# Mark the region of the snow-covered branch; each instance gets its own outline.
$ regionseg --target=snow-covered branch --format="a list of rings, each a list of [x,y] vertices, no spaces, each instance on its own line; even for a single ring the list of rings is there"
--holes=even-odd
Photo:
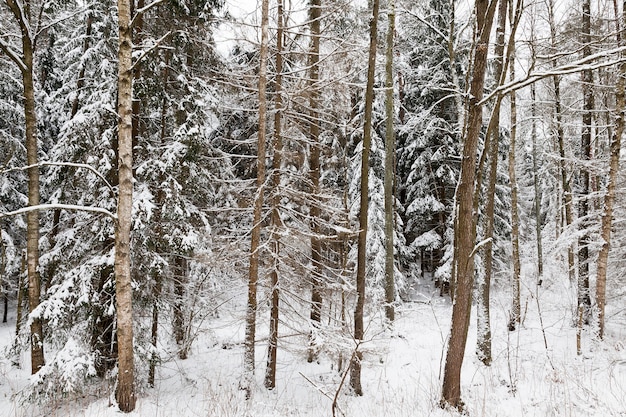
[[[156,0],[151,3],[141,8],[136,10],[135,15],[132,19],[130,23],[130,27],[132,28],[136,22],[136,19],[142,14],[154,7],[164,2],[166,0]]]
[[[117,216],[106,209],[98,207],[82,206],[78,205],[60,204],[40,204],[40,205],[25,207],[14,211],[8,212],[0,213],[0,219],[27,213],[32,211],[36,211],[52,209],[59,209],[75,211],[82,211],[103,214],[109,217],[114,220],[116,220]]]
[[[0,48],[11,60],[17,64],[21,71],[26,70],[26,66],[19,53],[16,51],[7,43],[4,40],[0,39]]]
[[[622,57],[621,53],[626,51],[626,46],[602,51],[560,66],[554,68],[548,71],[530,72],[522,79],[514,80],[495,89],[483,98],[478,104],[484,104],[498,94],[507,94],[511,92],[527,86],[542,79],[550,77],[575,73],[585,70],[594,70],[619,64],[626,62],[626,58]],[[596,62],[598,59],[615,56],[616,54],[619,58],[615,60]]]
[[[142,52],[132,65],[129,71],[133,71],[140,62],[150,53],[155,49],[159,47],[173,32],[169,31],[163,36],[157,40],[156,40],[154,44],[150,46],[151,47],[147,49]]]
[[[111,185],[101,173],[91,166],[87,164],[64,162],[43,161],[36,164],[20,167],[16,167],[10,168],[0,171],[0,174],[16,171],[25,171],[31,168],[37,167],[48,166],[64,166],[78,168],[83,168],[89,170],[101,179],[109,189],[114,196],[116,195],[114,187]]]

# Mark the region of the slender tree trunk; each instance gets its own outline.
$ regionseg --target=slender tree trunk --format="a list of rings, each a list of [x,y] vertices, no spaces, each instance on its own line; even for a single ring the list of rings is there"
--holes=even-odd
[[[493,246],[497,173],[500,123],[499,124],[501,102],[503,97],[499,95],[493,110],[489,128],[487,133],[490,137],[488,144],[489,148],[484,150],[488,153],[489,164],[488,169],[488,185],[486,198],[485,213],[484,238],[488,240],[484,247],[484,276],[477,284],[477,327],[478,331],[477,338],[477,355],[484,365],[489,366],[492,360],[491,347],[490,300],[490,288],[493,272]],[[498,84],[502,82],[504,70],[504,59],[505,39],[504,34],[507,18],[508,0],[499,0],[495,52],[496,60],[494,70],[494,75]]]
[[[610,145],[610,155],[609,180],[604,201],[604,212],[602,216],[601,230],[602,244],[598,257],[596,284],[596,300],[598,308],[598,338],[603,339],[605,332],[606,279],[607,271],[607,265],[611,241],[611,229],[616,186],[619,169],[619,160],[621,149],[621,140],[624,130],[625,88],[626,63],[622,63],[619,68],[616,90],[615,127]],[[621,25],[617,0],[613,0],[617,28],[616,33],[618,46],[624,44],[620,29],[626,24],[626,1],[623,2]]]
[[[519,223],[520,225],[518,206],[518,191],[516,175],[516,158],[517,118],[516,91],[510,92],[510,121],[511,125],[510,132],[509,163],[508,169],[511,194],[511,239],[512,247],[513,277],[512,275],[513,296],[512,307],[508,327],[509,331],[514,331],[520,322],[521,311],[520,288],[520,276],[521,272],[519,240]],[[515,80],[515,65],[514,52],[515,46],[513,46],[510,63],[510,79]]]
[[[555,99],[554,108],[559,156],[559,166],[563,195],[564,217],[565,228],[568,229],[573,222],[573,207],[571,187],[567,170],[565,148],[564,144],[565,140],[565,136],[563,127],[561,103],[560,82],[560,76],[552,76]],[[548,11],[551,35],[551,43],[553,51],[557,52],[556,33],[556,26],[554,20],[554,0],[550,0],[548,4]],[[575,283],[575,264],[574,249],[571,243],[567,249],[567,255],[569,279],[571,283]],[[556,60],[553,60],[553,67],[557,66]]]
[[[393,54],[395,23],[395,10],[394,1],[390,0],[388,6],[388,19],[386,61],[386,95],[385,99],[386,113],[385,161],[384,192],[385,212],[385,316],[389,323],[393,323],[395,316],[394,304],[395,300],[394,255],[394,208],[393,204],[395,171],[394,167],[395,147],[393,88]]]
[[[365,104],[362,156],[360,178],[360,201],[358,247],[357,252],[357,272],[356,279],[357,301],[354,314],[354,337],[357,344],[364,339],[364,326],[363,319],[365,298],[366,276],[368,213],[369,190],[368,186],[369,170],[369,157],[371,145],[373,104],[374,98],[374,83],[377,46],[377,38],[379,7],[379,0],[373,0],[372,7],[372,17],[370,21],[370,39]],[[363,392],[361,382],[361,367],[362,353],[357,347],[351,363],[350,385],[356,395],[361,396]]]
[[[251,235],[251,246],[248,287],[248,296],[246,316],[244,363],[244,374],[241,388],[246,392],[246,399],[250,399],[252,392],[252,382],[255,366],[255,346],[257,299],[257,287],[259,271],[259,258],[262,212],[265,176],[266,138],[266,125],[267,103],[266,95],[269,34],[269,0],[262,0],[261,21],[261,39],[258,90],[259,98],[259,119],[257,148],[257,193],[254,204],[253,221],[253,227]]]
[[[313,329],[310,334],[310,344],[307,361],[311,362],[316,360],[317,354],[314,331],[320,327],[322,303],[322,273],[320,217],[321,211],[319,198],[320,190],[320,148],[319,83],[319,64],[321,25],[321,0],[310,0],[309,16],[311,37],[311,43],[309,57],[309,66],[310,70],[309,81],[309,106],[310,110],[309,125],[310,153],[309,172],[313,195],[311,199],[312,203],[310,208],[311,237],[312,279],[311,307],[310,318]]]
[[[132,29],[130,25],[130,0],[118,0],[119,47],[118,58],[118,161],[119,191],[117,213],[115,244],[116,309],[117,313],[118,367],[118,383],[116,397],[120,410],[124,412],[130,412],[134,410],[136,400],[134,378],[133,333],[132,288],[131,282],[130,235],[132,216],[133,173],[132,134]]]
[[[542,238],[541,231],[542,233],[541,199],[542,199],[540,187],[539,170],[539,164],[538,160],[539,156],[537,140],[536,122],[536,99],[535,84],[531,84],[531,119],[532,117],[531,128],[532,154],[533,160],[533,171],[535,210],[535,223],[537,254],[537,270],[538,272],[537,285],[541,286],[543,278],[543,261]]]
[[[480,102],[483,96],[485,74],[490,34],[497,1],[477,0],[475,4],[475,13],[477,20],[476,44],[470,85],[468,122],[463,149],[460,180],[457,190],[456,206],[455,235],[456,243],[453,263],[455,264],[455,290],[450,337],[447,351],[442,392],[442,405],[449,405],[456,408],[463,408],[460,396],[460,374],[464,356],[469,325],[474,274],[474,257],[475,235],[473,205],[475,190],[475,173],[477,166],[476,156],[479,136],[482,124],[482,106]]]
[[[37,119],[36,119],[33,63],[35,47],[34,36],[31,26],[30,3],[19,4],[14,0],[5,0],[20,29],[22,46],[22,56],[18,57],[14,54],[9,54],[7,48],[2,45],[2,50],[17,64],[21,72],[24,94],[25,140],[27,155],[27,164],[32,167],[28,169],[28,206],[38,206],[40,199],[39,186],[39,168],[35,166],[38,162]],[[27,213],[27,233],[26,240],[29,310],[31,314],[40,304],[41,282],[39,271],[39,212],[35,210]],[[43,328],[41,319],[35,316],[31,322],[31,372],[34,374],[45,365],[44,351]]]
[[[152,314],[151,337],[152,351],[149,363],[148,384],[151,388],[155,386],[155,382],[156,368],[158,360],[158,354],[156,354],[158,338],[159,314],[159,305],[162,289],[162,281],[158,272],[154,274],[155,285],[153,291],[153,309]]]
[[[188,343],[188,334],[189,324],[185,319],[186,305],[185,294],[188,282],[187,275],[187,263],[186,258],[182,255],[177,255],[174,260],[174,291],[175,297],[173,321],[173,329],[176,342],[179,348],[178,354],[179,358],[183,360],[187,359],[189,346]]]
[[[271,211],[272,234],[271,239],[271,248],[274,264],[270,274],[271,286],[271,299],[269,332],[267,364],[264,384],[267,389],[273,389],[276,385],[277,351],[279,323],[279,299],[280,295],[279,286],[280,229],[282,224],[279,208],[281,198],[280,187],[283,146],[282,129],[282,114],[283,110],[282,88],[284,19],[283,0],[278,0],[277,9],[277,27],[275,93],[274,134],[274,151],[270,184],[272,192]]]
[[[589,324],[591,305],[589,286],[589,250],[590,236],[586,229],[589,223],[586,218],[589,213],[590,183],[590,173],[586,166],[580,170],[580,179],[581,199],[579,203],[579,216],[582,235],[579,239],[578,258],[578,327],[580,336],[580,328],[585,324]],[[594,104],[593,89],[593,71],[587,68],[582,71],[583,108],[582,117],[581,152],[582,163],[587,164],[591,159],[591,142]],[[590,0],[584,0],[582,4],[583,19],[582,26],[583,57],[591,56],[591,33]],[[577,353],[581,353],[580,348]]]

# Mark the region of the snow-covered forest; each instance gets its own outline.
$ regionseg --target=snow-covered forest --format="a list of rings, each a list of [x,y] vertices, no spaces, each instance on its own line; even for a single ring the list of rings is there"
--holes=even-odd
[[[1,0],[0,5],[0,297],[0,416],[262,416],[626,416],[626,198],[621,160],[626,86],[626,0],[247,0]]]

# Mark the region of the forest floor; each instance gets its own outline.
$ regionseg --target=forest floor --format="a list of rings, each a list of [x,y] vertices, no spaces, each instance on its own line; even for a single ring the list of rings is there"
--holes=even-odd
[[[524,288],[522,299],[523,324],[514,332],[507,331],[509,296],[496,288],[492,293],[493,364],[487,368],[479,362],[474,352],[476,341],[476,323],[473,315],[462,373],[462,395],[468,415],[493,417],[536,416],[626,417],[626,321],[623,306],[613,305],[609,310],[607,336],[603,342],[596,341],[588,330],[582,334],[583,355],[576,355],[576,333],[571,317],[574,290],[567,283],[549,276],[540,288]],[[251,400],[246,401],[238,386],[242,370],[244,324],[241,306],[222,306],[219,317],[207,319],[186,360],[170,359],[160,365],[155,388],[140,388],[136,410],[128,416],[172,417],[187,416],[261,417],[270,416],[333,416],[332,403],[342,379],[336,368],[336,358],[321,356],[318,362],[307,363],[304,336],[285,336],[280,341],[277,389],[266,391],[262,386],[266,351],[262,334],[257,349],[257,383]],[[336,417],[455,416],[458,412],[439,408],[445,342],[449,332],[451,308],[450,298],[440,297],[428,279],[413,296],[414,300],[399,307],[393,332],[378,331],[377,319],[370,319],[362,373],[364,396],[356,398],[343,388],[337,398]],[[44,404],[27,403],[22,398],[29,381],[28,356],[22,355],[23,369],[14,368],[6,359],[0,359],[0,417],[64,416],[109,417],[123,415],[113,403],[110,387],[100,387],[100,391]],[[10,345],[13,336],[14,322],[0,325],[0,344]],[[538,310],[537,293],[541,310],[541,319]]]

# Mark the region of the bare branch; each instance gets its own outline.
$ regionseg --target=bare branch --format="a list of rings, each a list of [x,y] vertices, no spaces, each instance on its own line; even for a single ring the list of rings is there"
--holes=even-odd
[[[62,204],[40,204],[40,205],[25,207],[14,211],[8,212],[0,213],[0,219],[4,218],[23,214],[34,211],[38,211],[52,209],[61,209],[75,211],[80,211],[91,212],[105,215],[109,217],[114,220],[116,220],[117,216],[104,208],[96,207]]]
[[[0,39],[0,49],[19,67],[20,71],[24,71],[27,69],[26,66],[18,52],[14,50],[11,46],[4,41],[5,40]]]

